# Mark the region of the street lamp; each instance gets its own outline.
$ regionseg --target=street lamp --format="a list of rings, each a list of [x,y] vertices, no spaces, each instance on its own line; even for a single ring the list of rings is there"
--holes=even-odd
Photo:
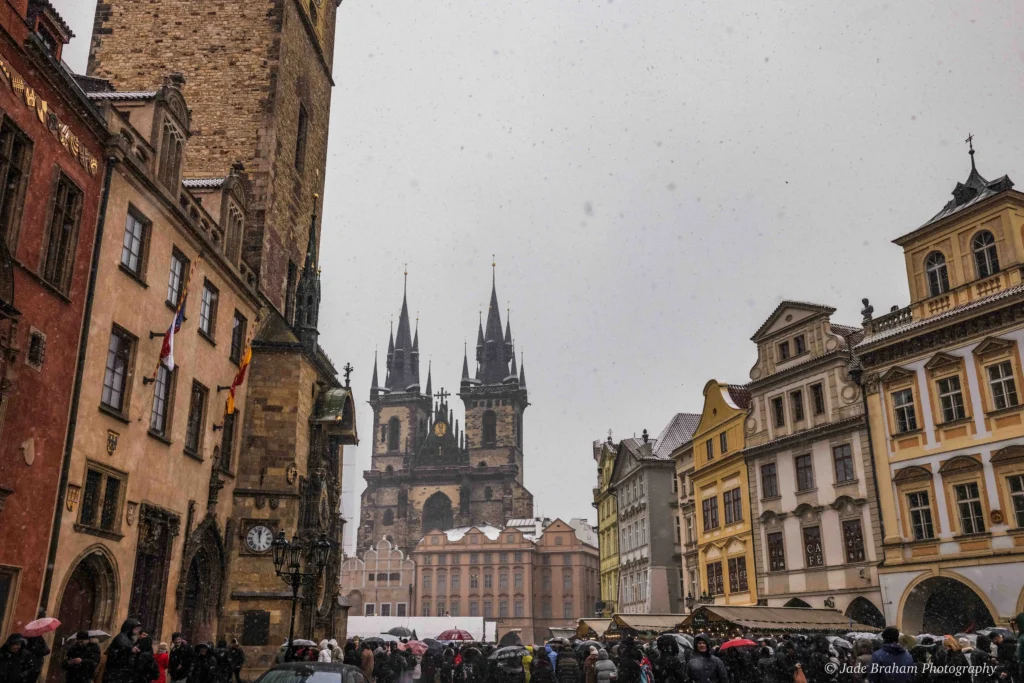
[[[324,571],[328,563],[331,549],[331,544],[324,533],[311,544],[314,571],[303,573],[301,569],[301,560],[304,547],[298,536],[294,535],[291,542],[286,539],[284,530],[280,532],[272,544],[273,558],[276,574],[292,588],[292,602],[291,617],[288,641],[288,650],[292,651],[296,610],[299,587],[312,585]]]
[[[693,594],[688,592],[685,601],[686,606],[688,612],[692,612],[695,605],[696,601],[692,595]]]

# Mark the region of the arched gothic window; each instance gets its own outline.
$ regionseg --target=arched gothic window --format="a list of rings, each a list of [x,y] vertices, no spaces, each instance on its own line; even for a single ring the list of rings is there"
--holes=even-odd
[[[978,279],[988,277],[996,273],[999,269],[997,249],[994,237],[991,232],[986,230],[978,233],[972,240],[972,250],[974,254],[977,274]]]
[[[483,435],[483,445],[486,447],[490,446],[492,447],[496,445],[496,415],[494,411],[488,410],[483,415],[482,423]]]
[[[158,173],[158,178],[163,185],[177,195],[183,153],[184,137],[171,122],[167,121],[164,126],[161,143]]]
[[[925,261],[925,268],[928,285],[929,296],[936,296],[948,291],[950,287],[945,256],[940,251],[934,251],[929,254]]]
[[[391,509],[387,509],[384,513],[382,522],[384,526],[390,526],[394,524],[394,514]]]
[[[400,441],[401,427],[399,417],[393,417],[389,420],[388,427],[388,451],[396,451],[400,450]]]

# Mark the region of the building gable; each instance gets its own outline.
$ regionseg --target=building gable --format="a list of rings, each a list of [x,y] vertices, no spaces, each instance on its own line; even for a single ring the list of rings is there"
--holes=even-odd
[[[829,316],[835,312],[834,308],[823,305],[791,301],[782,301],[775,310],[754,334],[751,340],[757,343],[772,335],[805,322],[809,319],[820,315]]]
[[[693,435],[693,442],[697,442],[705,435],[737,416],[746,414],[749,403],[749,394],[744,397],[740,391],[729,385],[720,383],[716,380],[709,380],[704,389],[704,405],[702,410],[699,424]]]

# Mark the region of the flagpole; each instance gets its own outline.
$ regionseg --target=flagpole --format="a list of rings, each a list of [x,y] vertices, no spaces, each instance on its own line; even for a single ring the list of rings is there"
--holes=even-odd
[[[190,291],[190,287],[198,262],[203,259],[203,255],[199,254],[196,259],[192,261],[183,288],[179,301],[175,309],[175,313],[167,332],[164,335],[159,356],[153,372],[149,377],[150,383],[155,383],[158,376],[160,367],[163,363],[165,357],[162,354],[164,345],[170,336],[173,345],[173,337],[177,332],[176,327],[180,328],[178,321],[180,315],[183,322],[183,310],[186,303]]]

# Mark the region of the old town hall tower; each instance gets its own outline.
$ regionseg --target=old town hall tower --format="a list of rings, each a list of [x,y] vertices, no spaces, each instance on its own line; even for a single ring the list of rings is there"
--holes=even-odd
[[[408,552],[427,531],[487,523],[501,526],[507,519],[533,516],[533,496],[523,485],[523,414],[528,404],[524,368],[517,366],[510,323],[506,321],[503,333],[496,289],[493,283],[486,325],[481,320],[477,336],[475,372],[471,377],[468,354],[464,354],[459,394],[465,409],[465,429],[461,429],[448,402],[450,394],[442,388],[434,394],[429,366],[425,387],[420,385],[420,356],[418,326],[414,333],[410,325],[407,296],[403,300],[397,331],[389,340],[384,382],[380,384],[376,361],[370,391],[370,404],[374,409],[372,467],[364,473],[367,486],[362,495],[358,547],[364,550],[385,536]]]

